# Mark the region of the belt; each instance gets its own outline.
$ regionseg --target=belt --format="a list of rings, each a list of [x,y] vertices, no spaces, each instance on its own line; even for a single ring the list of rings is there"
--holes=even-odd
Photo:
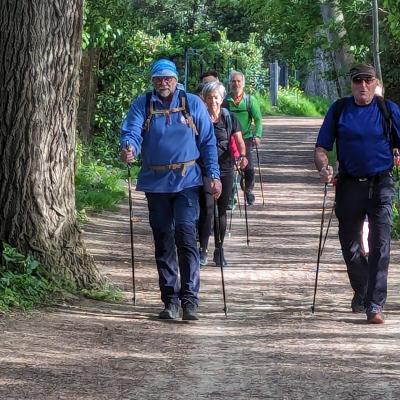
[[[386,177],[391,176],[391,170],[387,170],[378,173],[374,175],[362,177],[355,177],[346,173],[342,172],[339,172],[339,179],[354,180],[352,181],[364,182],[374,180],[379,180]]]
[[[368,182],[369,191],[368,196],[369,199],[371,199],[373,195],[374,191],[374,187],[377,182],[386,177],[391,176],[391,170],[385,170],[387,171],[383,171],[371,176],[361,177],[355,177],[342,172],[339,173],[339,182],[342,178],[342,180],[346,180],[356,182]]]
[[[191,161],[175,163],[164,165],[155,165],[148,167],[151,169],[155,171],[164,171],[181,169],[182,171],[181,172],[182,176],[185,176],[186,174],[187,167],[194,165],[196,162],[196,160],[191,160]]]

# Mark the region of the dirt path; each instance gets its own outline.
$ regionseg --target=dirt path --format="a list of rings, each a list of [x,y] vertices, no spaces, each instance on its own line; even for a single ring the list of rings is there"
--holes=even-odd
[[[352,296],[339,250],[334,222],[322,261],[315,317],[309,312],[312,300],[322,197],[323,191],[313,170],[312,149],[320,119],[266,119],[266,138],[260,152],[263,167],[266,207],[262,207],[260,193],[249,214],[251,235],[250,246],[246,246],[244,220],[235,213],[231,238],[226,241],[227,258],[231,265],[225,272],[229,317],[223,315],[219,269],[210,266],[202,271],[200,321],[193,323],[159,321],[154,318],[161,307],[146,207],[141,193],[135,193],[135,210],[138,221],[135,229],[137,281],[137,307],[130,305],[131,294],[128,211],[125,204],[119,214],[106,214],[92,218],[86,229],[86,240],[102,271],[126,291],[126,303],[106,304],[88,300],[26,315],[18,314],[0,322],[0,399],[141,399],[216,399],[400,399],[400,352],[399,245],[393,245],[389,299],[386,309],[387,323],[383,326],[367,326],[364,315],[353,315],[348,307]],[[329,205],[333,201],[330,190]]]

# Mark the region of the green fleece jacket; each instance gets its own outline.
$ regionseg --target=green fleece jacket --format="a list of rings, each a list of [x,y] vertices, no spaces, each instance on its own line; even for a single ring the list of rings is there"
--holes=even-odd
[[[255,96],[245,94],[239,104],[235,105],[231,96],[228,96],[226,99],[227,107],[235,116],[239,121],[242,128],[242,133],[244,138],[251,138],[255,133],[255,136],[261,138],[262,136],[262,117],[260,107],[258,102]],[[246,96],[250,96],[250,107],[249,112],[247,111]]]

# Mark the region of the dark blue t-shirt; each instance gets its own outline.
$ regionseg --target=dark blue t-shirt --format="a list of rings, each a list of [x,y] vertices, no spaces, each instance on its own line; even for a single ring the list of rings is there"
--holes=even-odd
[[[389,140],[386,136],[384,130],[384,117],[379,108],[375,97],[369,105],[361,106],[357,105],[354,101],[354,97],[348,97],[345,101],[344,107],[339,119],[337,128],[337,133],[338,137],[339,171],[355,177],[362,177],[371,176],[383,171],[390,170],[393,166],[393,157]],[[321,147],[328,151],[331,151],[335,140],[335,130],[334,113],[335,103],[330,107],[319,132],[316,147]],[[400,142],[400,108],[393,102],[386,99],[386,103],[392,116],[395,138],[398,144]]]

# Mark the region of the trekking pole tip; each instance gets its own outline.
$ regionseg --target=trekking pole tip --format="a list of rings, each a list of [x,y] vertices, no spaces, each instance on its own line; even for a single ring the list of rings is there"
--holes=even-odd
[[[315,307],[313,304],[311,307],[311,312],[313,315],[315,311]]]

